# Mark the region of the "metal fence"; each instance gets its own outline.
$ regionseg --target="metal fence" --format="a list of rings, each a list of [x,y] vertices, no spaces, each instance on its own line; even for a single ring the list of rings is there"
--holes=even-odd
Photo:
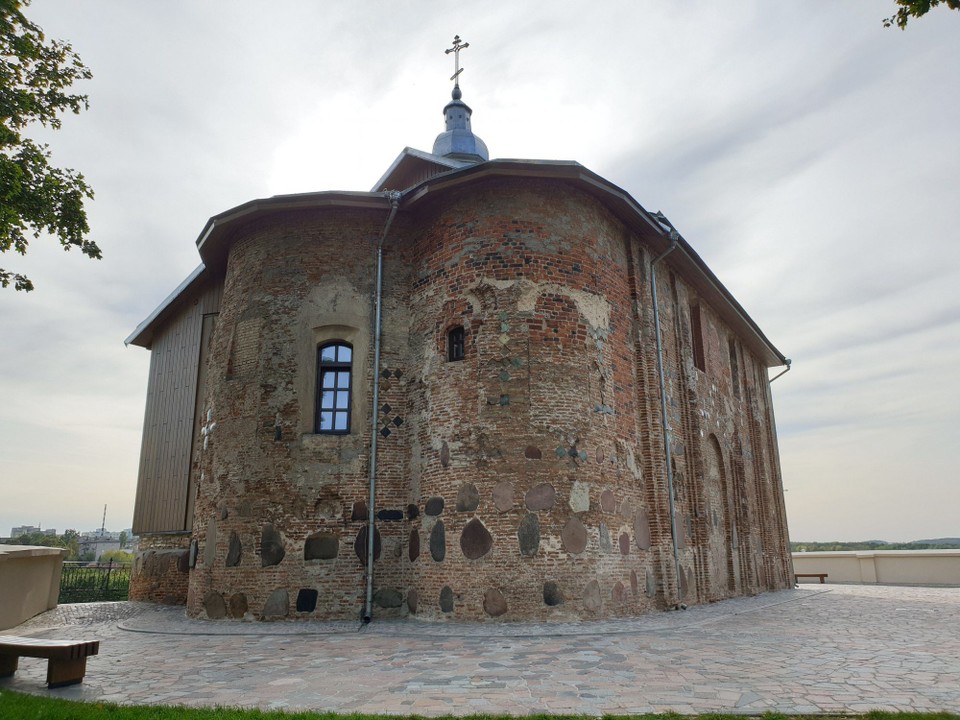
[[[78,603],[128,600],[131,568],[130,564],[109,562],[108,563],[64,562],[61,580],[59,598],[59,603]]]

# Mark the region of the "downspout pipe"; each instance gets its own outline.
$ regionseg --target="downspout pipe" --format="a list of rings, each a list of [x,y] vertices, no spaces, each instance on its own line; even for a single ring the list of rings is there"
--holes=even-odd
[[[661,416],[667,477],[668,502],[669,506],[671,534],[675,567],[677,600],[675,605],[677,609],[684,607],[681,592],[681,567],[678,542],[673,481],[674,481],[671,442],[671,435],[668,416],[666,395],[659,307],[657,291],[656,265],[678,247],[679,233],[660,212],[656,218],[670,227],[669,236],[672,244],[651,262],[651,281],[658,374],[661,405]]]
[[[378,242],[376,256],[376,280],[375,303],[373,380],[371,415],[371,442],[369,464],[369,485],[367,541],[366,588],[364,609],[362,619],[364,624],[371,623],[372,617],[374,561],[375,539],[375,510],[379,393],[379,383],[382,330],[383,245],[398,210],[401,194],[397,191],[386,191],[385,196],[391,203],[390,212]]]
[[[786,368],[768,381],[768,384],[772,383],[772,382],[788,372],[789,372],[792,367],[792,359],[785,359],[785,363]]]

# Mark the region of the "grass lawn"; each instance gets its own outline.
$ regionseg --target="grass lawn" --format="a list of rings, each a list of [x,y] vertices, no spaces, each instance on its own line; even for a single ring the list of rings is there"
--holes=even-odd
[[[84,703],[17,693],[0,690],[0,720],[227,720],[397,720],[398,716],[299,712],[266,711],[217,708],[187,708],[179,706],[123,706],[107,703]],[[826,719],[885,720],[960,720],[960,715],[948,713],[901,713],[871,712],[866,714],[795,716],[768,714],[761,716],[765,720],[822,720]],[[660,720],[686,720],[685,716],[667,713],[659,715],[627,716],[605,716],[605,720],[619,720],[648,718]],[[697,720],[745,720],[743,715],[706,714],[697,716]],[[557,720],[579,716],[524,715],[527,720]],[[474,720],[514,720],[509,716],[471,715]]]

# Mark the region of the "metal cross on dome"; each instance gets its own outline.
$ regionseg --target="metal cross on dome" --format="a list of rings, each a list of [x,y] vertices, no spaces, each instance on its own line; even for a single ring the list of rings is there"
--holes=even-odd
[[[458,35],[455,35],[453,42],[453,47],[445,50],[445,54],[450,54],[451,52],[455,54],[455,72],[450,78],[458,86],[458,76],[462,73],[463,69],[459,65],[459,53],[460,51],[469,47],[469,43],[463,43]]]

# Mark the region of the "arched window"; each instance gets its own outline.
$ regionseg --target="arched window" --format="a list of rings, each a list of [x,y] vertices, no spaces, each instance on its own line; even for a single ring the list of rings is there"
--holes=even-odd
[[[464,359],[465,345],[465,332],[462,326],[453,327],[448,333],[447,352],[447,357],[448,361],[460,361]]]
[[[316,422],[316,432],[322,434],[346,434],[350,432],[352,388],[352,347],[348,344],[337,341],[319,346],[318,351]]]

